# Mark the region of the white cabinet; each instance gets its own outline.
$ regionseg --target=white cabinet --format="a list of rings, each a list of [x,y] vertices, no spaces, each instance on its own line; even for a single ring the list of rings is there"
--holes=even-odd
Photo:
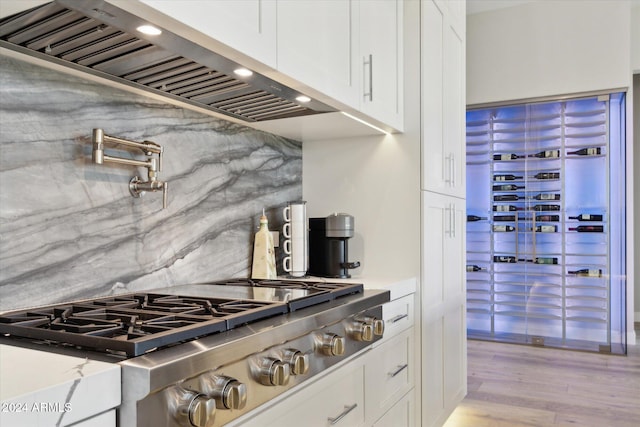
[[[277,34],[277,65],[278,71],[335,99],[349,105],[359,105],[359,84],[361,67],[357,62],[357,37],[358,33],[356,16],[358,3],[354,1],[279,0],[277,7],[277,19],[278,23]]]
[[[402,46],[402,1],[396,0],[359,1],[355,0],[333,1],[301,0],[278,0],[278,19],[277,42],[278,49],[277,60],[278,71],[375,119],[399,130],[403,129]]]
[[[465,3],[460,1],[421,0],[422,126],[422,254],[421,337],[422,359],[422,426],[440,426],[466,394],[466,350],[465,251],[466,209],[465,203],[466,173],[465,126]]]
[[[414,411],[415,411],[415,395],[413,389],[403,397],[383,416],[373,424],[373,427],[411,427],[416,426]]]
[[[374,345],[373,349],[366,354],[365,380],[366,388],[365,398],[366,416],[366,426],[381,426],[410,427],[414,426],[414,389],[416,376],[419,371],[416,365],[414,326],[414,305],[415,294],[411,293],[391,301],[383,306],[383,318],[385,322],[385,331],[383,339]]]
[[[382,417],[389,410],[396,405],[398,401],[414,387],[414,380],[417,370],[414,362],[413,333],[413,327],[390,339],[367,354],[366,377],[367,392],[366,397],[367,418],[371,420],[376,420]],[[399,426],[403,424],[395,424]]]
[[[424,426],[441,425],[450,413],[466,394],[466,336],[465,313],[465,230],[466,226],[465,201],[461,199],[430,192],[422,192],[423,231],[422,242],[423,263],[422,272],[422,422]]]
[[[265,64],[275,68],[276,64],[276,0],[141,0],[142,2],[204,34]]]
[[[403,1],[394,0],[379,0],[375,1],[361,1],[359,11],[360,33],[360,64],[362,76],[362,90],[360,110],[370,116],[386,123],[400,130],[403,130],[403,92],[401,66],[403,59],[402,32]]]
[[[422,70],[422,105],[423,109],[422,140],[423,148],[422,189],[465,198],[465,108],[465,36],[464,17],[453,16],[445,3],[423,0],[422,5],[422,50],[421,54]]]

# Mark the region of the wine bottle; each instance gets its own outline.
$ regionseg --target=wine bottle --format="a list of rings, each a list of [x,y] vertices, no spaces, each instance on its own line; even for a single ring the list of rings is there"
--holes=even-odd
[[[495,263],[516,263],[516,259],[515,256],[494,256],[493,258]]]
[[[512,195],[495,195],[493,198],[494,201],[516,201],[520,199],[524,199],[524,196]]]
[[[578,151],[567,152],[568,155],[576,155],[585,156],[600,155],[602,150],[598,147],[592,147],[590,148],[585,148],[577,150]]]
[[[518,186],[514,184],[505,184],[503,185],[494,185],[493,188],[494,191],[511,191],[519,189],[523,189],[526,187],[524,186]]]
[[[541,180],[546,180],[559,179],[560,177],[560,173],[558,172],[541,172],[533,176],[533,178]]]
[[[569,231],[583,232],[603,232],[605,228],[601,225],[584,225],[586,226],[571,227],[570,226]]]
[[[515,215],[504,215],[502,216],[494,216],[493,219],[495,221],[502,222],[506,222],[515,221],[516,219]]]
[[[538,264],[558,264],[558,258],[554,257],[538,257],[532,260],[524,259],[519,259],[519,261],[524,261],[533,263]]]
[[[536,205],[532,207],[532,210],[537,211],[559,211],[560,209],[560,205]]]
[[[466,271],[469,272],[474,272],[481,271],[484,269],[476,265],[466,265]]]
[[[505,174],[501,175],[494,175],[493,180],[496,181],[506,181],[519,180],[523,179],[523,176],[516,176],[512,174]]]
[[[602,221],[603,219],[603,215],[599,214],[581,214],[577,216],[570,216],[567,218],[581,221]]]
[[[600,269],[581,269],[573,271],[568,271],[568,274],[570,274],[582,277],[601,277],[602,275],[602,270]]]
[[[541,193],[531,198],[537,200],[560,200],[560,194]]]
[[[553,232],[557,232],[557,226],[553,225],[542,225],[540,226],[536,226],[535,229],[536,232],[547,233]]]
[[[515,227],[510,225],[494,225],[493,227],[493,231],[496,232],[511,232],[515,231]]]
[[[560,220],[559,215],[541,215],[536,217],[536,221],[545,222],[556,222]]]
[[[538,257],[533,260],[534,263],[539,264],[558,264],[558,258],[556,257]]]
[[[512,205],[494,205],[493,207],[493,211],[501,212],[505,212],[522,210],[522,209]]]
[[[482,217],[474,215],[467,215],[467,221],[469,222],[473,222],[482,220],[486,220],[489,218],[485,217]]]
[[[516,154],[497,154],[493,156],[493,160],[513,160],[521,158],[525,157],[524,156],[520,156]]]
[[[533,154],[532,154],[527,157],[546,158],[556,158],[560,157],[560,150],[545,150],[547,151],[543,151]]]

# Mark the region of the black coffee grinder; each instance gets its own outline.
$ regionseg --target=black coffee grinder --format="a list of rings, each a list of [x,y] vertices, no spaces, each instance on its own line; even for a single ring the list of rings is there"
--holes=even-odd
[[[349,262],[347,240],[354,236],[354,217],[344,213],[336,213],[324,218],[309,218],[309,264],[308,275],[333,278],[350,278],[349,269],[354,269],[360,267],[360,262]]]

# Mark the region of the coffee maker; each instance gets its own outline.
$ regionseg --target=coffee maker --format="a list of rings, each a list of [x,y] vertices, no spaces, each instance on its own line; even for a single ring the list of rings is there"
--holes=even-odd
[[[335,213],[325,218],[309,218],[309,265],[308,274],[315,276],[335,278],[350,278],[349,270],[360,267],[360,262],[348,262],[348,247],[347,240],[354,236],[354,217],[345,213]]]

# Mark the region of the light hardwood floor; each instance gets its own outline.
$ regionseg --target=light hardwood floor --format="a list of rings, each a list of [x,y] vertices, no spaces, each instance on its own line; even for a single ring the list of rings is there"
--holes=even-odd
[[[468,340],[468,394],[446,423],[445,427],[507,427],[530,426],[630,427],[640,427],[640,346],[628,346],[628,356],[614,356],[537,347]]]

